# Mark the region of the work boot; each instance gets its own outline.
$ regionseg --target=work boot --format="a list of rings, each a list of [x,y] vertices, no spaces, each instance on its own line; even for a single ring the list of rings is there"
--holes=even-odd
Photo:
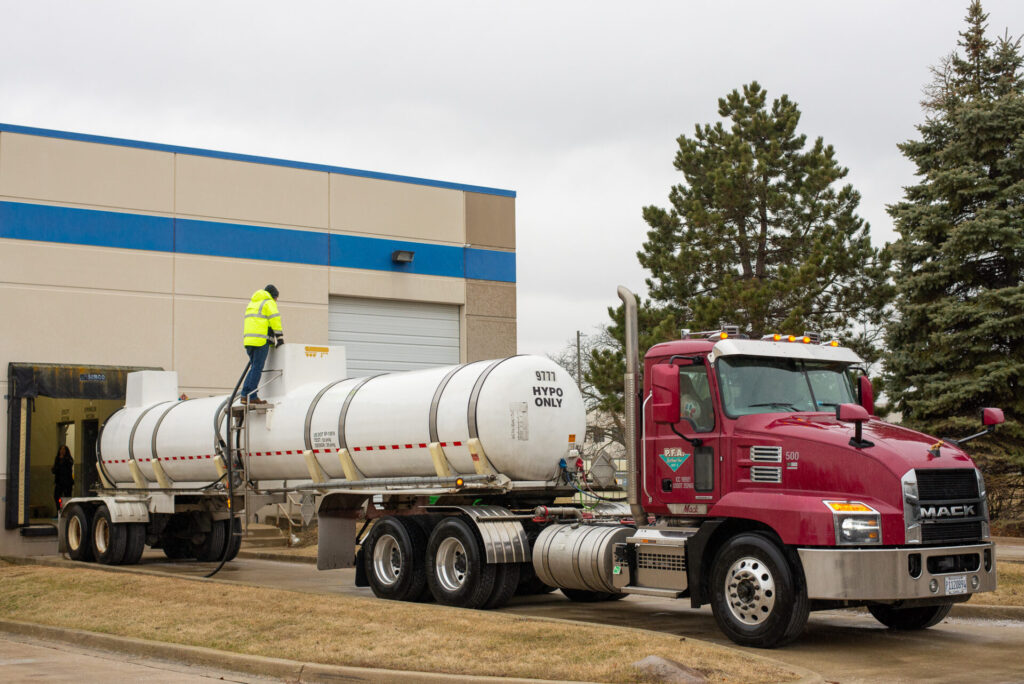
[[[239,397],[239,402],[244,405],[248,403],[248,398],[244,395]]]
[[[249,400],[249,404],[252,405],[266,405],[268,402],[265,400],[257,398],[253,398]]]

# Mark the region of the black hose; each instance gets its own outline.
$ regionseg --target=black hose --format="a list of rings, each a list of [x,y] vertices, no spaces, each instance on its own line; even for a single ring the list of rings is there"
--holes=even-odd
[[[226,416],[226,425],[227,429],[225,453],[227,464],[226,480],[225,487],[229,515],[228,522],[228,530],[221,559],[216,568],[203,577],[210,578],[219,572],[227,561],[232,545],[232,539],[236,533],[235,528],[235,515],[233,503],[233,466],[234,456],[231,435],[231,408],[241,386],[252,365],[252,361],[250,357],[228,400]],[[217,436],[219,440],[219,426],[215,426]]]

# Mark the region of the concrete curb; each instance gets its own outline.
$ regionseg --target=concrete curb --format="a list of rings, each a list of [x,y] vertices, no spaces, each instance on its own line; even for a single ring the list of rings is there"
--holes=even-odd
[[[503,684],[534,684],[548,680],[414,672],[319,664],[228,652],[208,648],[159,642],[10,620],[0,619],[0,631],[35,638],[68,643],[83,647],[165,660],[234,672],[278,678],[290,682],[336,682],[341,681],[386,683],[400,681],[408,684],[446,682],[491,682]]]
[[[1024,622],[1024,607],[984,605],[975,605],[969,604],[955,604],[949,616],[957,618],[1005,620]]]

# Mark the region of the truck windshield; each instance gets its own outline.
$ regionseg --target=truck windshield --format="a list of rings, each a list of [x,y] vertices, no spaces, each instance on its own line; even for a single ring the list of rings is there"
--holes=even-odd
[[[843,363],[782,358],[737,356],[721,358],[718,363],[720,385],[725,413],[731,417],[761,413],[796,411],[831,411],[840,403],[856,403],[847,364]]]

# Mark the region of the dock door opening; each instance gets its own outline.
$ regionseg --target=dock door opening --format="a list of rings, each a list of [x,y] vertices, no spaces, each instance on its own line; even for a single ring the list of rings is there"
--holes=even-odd
[[[94,491],[99,481],[96,465],[96,441],[102,423],[124,403],[127,373],[148,368],[19,363],[10,363],[8,369],[9,391],[8,404],[7,485],[5,513],[5,529],[51,524],[56,515],[54,463],[59,447],[67,446],[74,460],[72,496],[82,496]]]

